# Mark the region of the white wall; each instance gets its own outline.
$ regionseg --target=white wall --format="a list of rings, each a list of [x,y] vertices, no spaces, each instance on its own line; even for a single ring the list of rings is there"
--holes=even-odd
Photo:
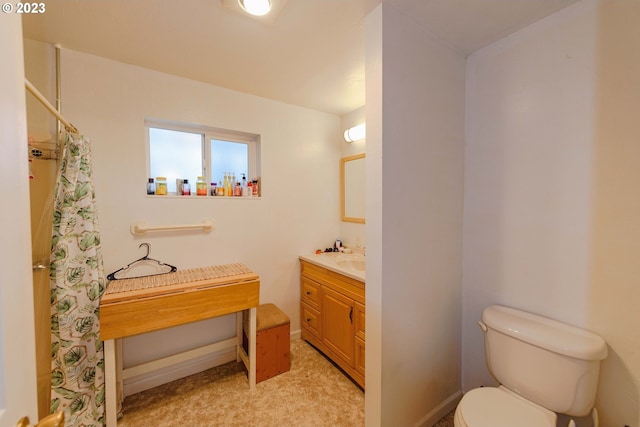
[[[382,6],[378,6],[367,15],[365,23],[365,31],[366,97],[368,101],[366,108],[367,139],[366,171],[367,175],[366,188],[366,223],[365,227],[367,239],[366,296],[366,345],[365,364],[366,368],[365,419],[365,426],[381,426],[382,420],[382,276],[383,247],[382,236],[382,196],[382,111]]]
[[[597,331],[608,341],[613,357],[603,365],[602,384],[612,384],[600,390],[602,426],[638,425],[639,337],[636,326],[640,320],[640,312],[636,309],[640,295],[637,285],[637,260],[640,217],[637,201],[638,181],[638,126],[627,111],[638,111],[640,96],[628,97],[628,89],[611,92],[621,79],[609,70],[628,69],[626,88],[639,86],[637,50],[640,33],[630,19],[620,37],[606,39],[607,34],[621,26],[620,16],[638,16],[638,5],[587,0],[573,6],[472,54],[468,59],[463,294],[463,390],[494,383],[485,366],[482,335],[476,324],[483,308],[494,302],[527,310]],[[604,2],[619,15],[604,24],[600,9]],[[613,200],[626,224],[623,231],[610,214]],[[624,127],[601,129],[621,118]],[[629,101],[625,108],[617,107],[623,96]],[[619,277],[611,277],[613,267],[618,268]],[[603,163],[604,149],[611,156]],[[617,44],[617,55],[608,53]],[[614,172],[622,167],[627,176]],[[620,236],[609,235],[615,227]]]
[[[460,391],[460,331],[462,243],[462,203],[463,199],[465,59],[446,48],[435,43],[413,22],[411,17],[383,2],[380,33],[371,30],[372,38],[381,37],[381,68],[373,78],[375,82],[380,77],[381,90],[367,84],[367,109],[372,108],[372,118],[380,111],[381,127],[372,127],[367,139],[367,154],[371,153],[373,158],[367,161],[367,167],[381,167],[380,183],[382,195],[380,212],[376,212],[371,229],[367,227],[368,257],[381,263],[373,267],[367,266],[367,315],[369,320],[372,308],[368,302],[379,295],[380,326],[381,402],[366,401],[368,412],[373,404],[380,408],[381,425],[430,425],[454,405]],[[370,182],[367,195],[376,190]],[[372,338],[368,322],[367,343]],[[367,385],[371,375],[367,364]],[[376,62],[375,54],[366,59]],[[381,242],[374,235],[382,232]],[[378,208],[368,202],[368,209]]]
[[[483,336],[476,324],[483,308],[492,303],[503,303],[547,315],[562,313],[562,319],[577,324],[585,323],[586,286],[592,173],[593,127],[585,124],[593,123],[594,107],[593,73],[594,47],[593,18],[572,8],[504,39],[471,55],[468,63],[464,259],[464,320],[465,374],[464,389],[489,380],[485,372],[482,345]],[[485,377],[473,378],[473,372],[482,372]]]
[[[292,332],[299,331],[299,270],[298,255],[329,245],[339,233],[339,193],[327,189],[337,189],[339,181],[340,135],[340,119],[336,116],[284,104],[70,50],[63,49],[61,53],[63,114],[92,141],[96,191],[106,272],[113,271],[144,255],[138,246],[142,241],[151,243],[151,256],[183,269],[242,261],[261,276],[261,303],[274,302],[290,317]],[[207,198],[172,199],[146,196],[145,184],[147,179],[144,118],[162,119],[254,133],[261,136],[262,199],[258,200]],[[124,367],[231,336],[234,332],[234,317],[229,316],[178,328],[125,339]],[[128,229],[132,223],[145,219],[150,225],[199,223],[205,218],[215,218],[217,226],[214,232],[151,234],[144,237],[133,237]]]
[[[4,14],[0,19],[0,53],[3,63],[0,69],[0,146],[2,152],[0,159],[0,179],[7,184],[3,191],[6,207],[0,214],[0,223],[4,225],[0,242],[0,425],[6,426],[13,425],[23,416],[28,416],[32,421],[38,419],[36,385],[34,334],[34,322],[30,232],[28,219],[30,215],[26,116],[21,16],[13,14]]]
[[[634,427],[640,425],[640,312],[640,288],[637,281],[640,276],[640,200],[638,196],[640,184],[640,54],[640,2],[599,1],[597,5],[595,74],[596,114],[593,125],[596,137],[593,168],[594,174],[592,204],[590,208],[592,213],[588,293],[588,327],[601,334],[609,343],[609,356],[603,365],[598,400],[603,426],[628,425]]]

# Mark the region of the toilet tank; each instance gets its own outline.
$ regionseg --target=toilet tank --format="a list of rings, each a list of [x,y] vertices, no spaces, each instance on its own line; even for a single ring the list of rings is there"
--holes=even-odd
[[[514,392],[535,403],[554,412],[575,416],[588,415],[594,404],[598,381],[601,360],[607,358],[607,345],[601,337],[591,332],[541,316],[506,307],[494,305],[484,310],[480,324],[485,334],[485,351],[488,368],[493,376],[498,382]]]

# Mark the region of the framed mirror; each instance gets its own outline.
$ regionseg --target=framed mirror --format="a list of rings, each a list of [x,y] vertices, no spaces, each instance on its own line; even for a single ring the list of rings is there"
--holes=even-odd
[[[341,209],[342,221],[348,222],[365,223],[365,191],[366,193],[365,182],[366,173],[365,164],[365,154],[363,153],[347,157],[341,158]]]

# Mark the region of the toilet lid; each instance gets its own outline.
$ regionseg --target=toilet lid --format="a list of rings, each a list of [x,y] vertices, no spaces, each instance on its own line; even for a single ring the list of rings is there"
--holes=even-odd
[[[485,387],[472,390],[465,394],[459,406],[460,416],[467,427],[556,427],[556,415],[552,412],[498,388],[492,387]]]

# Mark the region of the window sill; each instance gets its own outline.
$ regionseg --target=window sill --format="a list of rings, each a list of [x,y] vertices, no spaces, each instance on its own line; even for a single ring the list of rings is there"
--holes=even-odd
[[[189,195],[191,196],[183,195],[169,194],[167,195],[145,195],[149,199],[182,199],[189,200],[193,199],[212,200],[218,199],[231,200],[260,200],[262,196],[241,197],[243,196],[211,196],[209,195],[205,196]]]

